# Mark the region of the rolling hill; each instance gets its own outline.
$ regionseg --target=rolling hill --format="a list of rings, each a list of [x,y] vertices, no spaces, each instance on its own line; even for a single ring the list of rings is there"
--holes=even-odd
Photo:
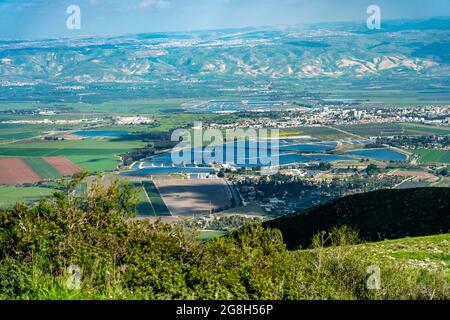
[[[301,79],[315,78],[330,79],[357,79],[367,77],[398,78],[411,77],[445,77],[449,71],[448,49],[450,19],[428,20],[427,28],[423,28],[423,21],[392,22],[380,32],[367,33],[365,25],[360,23],[295,26],[283,28],[253,28],[195,32],[133,35],[117,37],[93,37],[69,39],[55,39],[32,41],[0,41],[0,81],[3,85],[18,84],[111,83],[127,83],[152,82],[160,77],[167,80],[171,79],[188,83],[210,80],[219,77],[237,79],[278,79],[282,78]]]
[[[278,229],[282,232],[284,240],[290,249],[295,249],[299,247],[309,247],[311,239],[316,233],[329,230],[336,226],[347,225],[359,230],[361,239],[368,241],[375,241],[440,234],[450,232],[450,188],[419,188],[417,189],[395,190],[384,190],[344,197],[318,207],[312,208],[300,213],[279,218],[264,223],[265,227]]]

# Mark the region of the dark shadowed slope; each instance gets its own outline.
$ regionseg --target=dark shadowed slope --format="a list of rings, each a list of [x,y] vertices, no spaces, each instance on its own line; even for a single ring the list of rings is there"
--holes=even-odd
[[[384,190],[344,197],[318,207],[307,210],[302,213],[283,217],[264,223],[265,227],[278,228],[283,234],[284,240],[289,248],[308,247],[313,235],[321,231],[327,231],[336,226],[347,225],[359,230],[361,238],[367,241],[374,241],[407,237],[431,235],[450,232],[450,188],[419,188],[417,189],[395,190]]]

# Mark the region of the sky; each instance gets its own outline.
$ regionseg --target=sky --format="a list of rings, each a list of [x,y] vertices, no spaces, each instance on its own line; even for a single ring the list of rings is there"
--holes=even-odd
[[[394,19],[401,18],[408,19],[450,16],[450,0],[0,0],[0,39],[39,39],[88,35],[116,35],[137,33],[183,31],[266,26],[281,26],[325,22],[350,21],[365,21],[368,16],[366,10],[369,5],[379,5],[382,19]],[[69,30],[66,23],[69,16],[66,11],[70,5],[77,5],[81,12],[81,29]]]

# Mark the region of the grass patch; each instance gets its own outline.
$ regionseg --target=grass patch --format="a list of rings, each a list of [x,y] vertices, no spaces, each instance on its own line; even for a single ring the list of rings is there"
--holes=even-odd
[[[381,242],[364,244],[359,246],[359,249],[366,252],[381,262],[387,262],[393,259],[404,264],[427,269],[435,269],[441,267],[447,268],[448,278],[450,282],[450,234],[439,235],[422,237],[406,238],[394,240],[389,240]]]
[[[202,241],[210,240],[215,238],[223,236],[229,234],[225,231],[207,230],[203,230],[205,231],[200,231],[198,235],[198,239]]]

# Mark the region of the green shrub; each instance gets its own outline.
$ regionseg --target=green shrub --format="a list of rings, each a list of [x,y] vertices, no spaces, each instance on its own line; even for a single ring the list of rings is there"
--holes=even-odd
[[[33,206],[18,205],[12,210],[0,212],[0,298],[5,299],[448,299],[450,295],[445,275],[393,263],[380,263],[383,287],[379,290],[367,289],[367,267],[374,263],[372,257],[359,249],[357,231],[344,227],[316,235],[311,250],[287,251],[280,231],[263,228],[259,223],[248,224],[230,235],[203,242],[197,241],[195,233],[187,229],[132,218],[136,202],[135,192],[126,184],[115,182],[107,185],[95,184],[80,197],[71,191],[77,184],[68,182],[65,190]],[[80,288],[67,285],[71,275],[69,270],[74,267],[80,270]]]

